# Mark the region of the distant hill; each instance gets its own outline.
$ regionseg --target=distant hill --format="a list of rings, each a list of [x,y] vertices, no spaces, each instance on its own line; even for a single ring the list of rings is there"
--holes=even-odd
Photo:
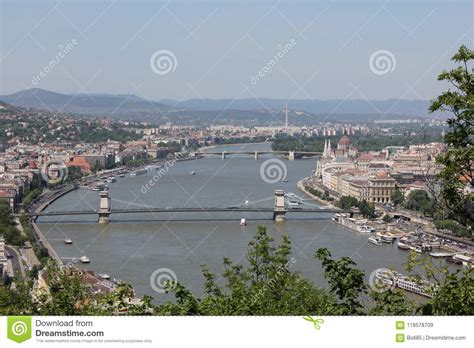
[[[169,121],[182,123],[197,122],[238,122],[249,121],[253,124],[264,124],[276,121],[280,122],[284,116],[283,112],[286,101],[282,99],[255,98],[243,99],[193,99],[182,101],[163,99],[158,102],[144,99],[135,95],[85,94],[64,94],[48,91],[43,89],[33,88],[8,95],[0,96],[0,100],[17,106],[101,116],[140,121]],[[400,119],[424,117],[443,117],[439,114],[429,115],[428,111],[429,101],[392,99],[384,100],[319,100],[302,99],[287,101],[292,121],[298,124],[313,123],[324,121],[370,121],[380,119]]]
[[[133,116],[133,114],[148,113],[156,115],[166,111],[170,108],[164,104],[145,100],[134,95],[83,94],[68,95],[49,91],[43,89],[33,88],[8,95],[0,96],[0,100],[16,106],[27,107],[50,110],[95,115],[117,117]]]
[[[294,110],[299,110],[314,114],[382,114],[424,116],[428,116],[429,101],[423,100],[406,100],[398,99],[376,100],[339,100],[341,99],[324,100],[298,99],[298,100],[288,100],[288,108]],[[170,105],[174,105],[174,108],[201,110],[223,110],[227,109],[248,110],[256,110],[264,108],[273,109],[284,109],[286,101],[282,99],[254,98],[249,99],[240,99],[236,100],[230,99],[192,99],[180,102],[168,99],[161,100],[161,102]]]

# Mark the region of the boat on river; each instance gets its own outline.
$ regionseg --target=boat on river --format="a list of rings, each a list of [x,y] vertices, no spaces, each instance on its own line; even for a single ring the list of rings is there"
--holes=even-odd
[[[455,255],[454,253],[444,252],[430,252],[429,255],[436,258],[440,258],[451,257]]]
[[[348,214],[341,213],[337,213],[332,217],[332,221],[333,221],[343,226],[354,230],[360,233],[371,233],[375,232],[375,229],[367,224],[365,220],[357,220],[348,216],[346,215]]]
[[[86,256],[82,256],[80,259],[80,262],[86,264],[86,263],[90,263],[90,259]]]
[[[368,242],[373,244],[376,245],[382,245],[382,241],[381,239],[374,236],[368,238]]]
[[[130,174],[130,176],[135,176],[142,175],[148,172],[147,171],[146,169],[139,169],[132,171]]]
[[[404,243],[401,241],[400,240],[397,244],[397,247],[402,250],[410,250],[410,246],[408,244]]]

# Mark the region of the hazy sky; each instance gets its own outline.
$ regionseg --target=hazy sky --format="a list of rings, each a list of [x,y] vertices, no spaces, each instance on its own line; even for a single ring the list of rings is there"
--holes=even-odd
[[[472,1],[267,1],[174,1],[166,2],[144,1],[43,1],[1,0],[1,94],[8,94],[23,89],[37,87],[64,93],[130,93],[151,99],[229,98],[262,97],[292,99],[384,99],[388,98],[431,99],[444,87],[436,78],[441,69],[452,66],[449,59],[462,42],[472,48],[474,13]],[[171,66],[159,65],[165,61],[158,58],[171,52]]]

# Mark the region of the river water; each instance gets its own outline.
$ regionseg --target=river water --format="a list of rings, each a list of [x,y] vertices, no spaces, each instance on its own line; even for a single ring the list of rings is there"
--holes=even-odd
[[[291,240],[295,262],[291,267],[321,286],[325,286],[322,269],[313,256],[318,248],[327,247],[335,257],[350,256],[369,275],[373,270],[383,267],[394,268],[401,272],[408,252],[397,249],[395,245],[385,244],[380,247],[366,242],[368,237],[331,222],[329,214],[310,215],[302,213],[287,214],[288,222],[275,224],[270,213],[205,213],[153,214],[135,214],[111,215],[111,223],[107,225],[98,225],[96,216],[79,216],[45,217],[38,219],[38,225],[57,252],[65,261],[87,255],[92,262],[84,267],[106,274],[132,284],[139,296],[152,295],[157,303],[173,298],[156,290],[151,286],[150,277],[154,280],[153,285],[158,281],[155,270],[166,268],[174,272],[178,280],[196,294],[202,294],[203,282],[200,265],[207,265],[212,272],[219,273],[222,269],[222,257],[228,257],[234,262],[244,263],[249,240],[255,236],[258,225],[265,225],[270,234],[278,241],[283,234],[288,234]],[[251,156],[232,155],[223,160],[215,155],[198,160],[181,162],[169,165],[166,174],[158,176],[156,171],[134,177],[126,176],[109,185],[112,208],[169,207],[234,207],[244,205],[247,199],[249,206],[272,207],[275,189],[293,192],[306,199],[306,203],[313,206],[317,203],[308,199],[296,187],[297,182],[302,178],[310,175],[315,167],[315,159],[299,159],[292,161],[280,158],[286,169],[286,182],[280,180],[271,184],[272,177],[261,176],[260,169],[265,161],[278,159],[272,155],[265,155],[256,160]],[[51,204],[47,211],[97,209],[99,200],[98,192],[79,188]],[[219,147],[219,150],[269,150],[269,144],[243,145]],[[240,218],[248,219],[247,227],[239,227]],[[72,245],[64,245],[65,237],[74,240]]]

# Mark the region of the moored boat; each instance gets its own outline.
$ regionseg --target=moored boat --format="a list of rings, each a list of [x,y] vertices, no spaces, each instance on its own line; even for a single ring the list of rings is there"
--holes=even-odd
[[[138,169],[136,170],[131,172],[130,175],[131,176],[136,176],[141,175],[147,173],[147,170],[145,169]]]
[[[455,255],[454,253],[442,252],[430,252],[429,255],[433,257],[438,258],[451,257]]]
[[[396,280],[396,286],[407,291],[411,292],[427,297],[431,298],[433,293],[431,284],[429,282],[422,280],[416,280],[406,276],[399,276]]]
[[[368,238],[368,242],[371,243],[375,245],[382,245],[382,243],[381,239],[380,239],[376,237],[373,236]]]
[[[463,262],[453,257],[447,257],[446,260],[447,262],[452,263],[457,265],[461,265],[462,263]]]
[[[407,244],[400,241],[397,243],[397,247],[402,250],[410,250],[410,246]]]
[[[341,224],[343,226],[354,230],[361,233],[371,233],[375,232],[375,229],[367,224],[365,220],[357,220],[348,216],[347,215],[347,214],[342,213],[338,213],[333,215],[332,220],[337,223]]]
[[[83,263],[90,263],[90,259],[86,256],[82,256],[80,259],[80,262]]]

